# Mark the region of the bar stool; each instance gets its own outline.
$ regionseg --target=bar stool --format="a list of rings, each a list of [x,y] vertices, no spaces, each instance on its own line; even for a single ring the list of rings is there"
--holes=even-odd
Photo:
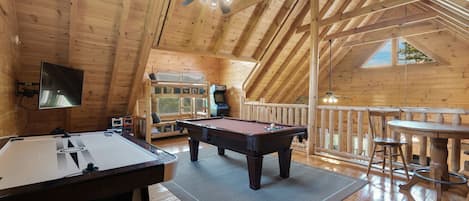
[[[366,175],[368,176],[373,163],[376,164],[382,163],[382,172],[384,173],[386,162],[386,157],[388,157],[389,161],[390,178],[392,184],[393,178],[393,157],[401,156],[402,161],[407,180],[409,180],[408,170],[407,167],[402,149],[402,145],[406,144],[406,142],[401,142],[400,139],[395,139],[386,137],[387,133],[387,118],[400,119],[400,111],[374,111],[368,110],[368,115],[369,123],[373,140],[373,151],[369,163]],[[383,152],[383,160],[372,163],[375,156],[376,152]],[[380,136],[377,136],[377,127],[381,128],[381,132]],[[381,150],[377,150],[378,145],[383,148]],[[377,118],[379,118],[379,122],[372,121]],[[393,150],[397,150],[399,153],[393,153]]]

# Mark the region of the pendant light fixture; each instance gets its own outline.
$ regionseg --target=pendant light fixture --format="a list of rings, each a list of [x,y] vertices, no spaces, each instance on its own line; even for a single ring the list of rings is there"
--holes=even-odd
[[[332,90],[332,50],[331,48],[332,44],[332,40],[329,40],[329,86],[328,90],[322,100],[323,100],[324,103],[330,104],[334,104],[338,103],[338,98],[334,93]]]

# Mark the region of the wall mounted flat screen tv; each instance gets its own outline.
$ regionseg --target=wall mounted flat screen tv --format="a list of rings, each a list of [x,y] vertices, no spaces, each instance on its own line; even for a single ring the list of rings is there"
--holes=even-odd
[[[39,106],[39,110],[43,109],[64,108],[80,106],[82,101],[82,93],[83,87],[84,73],[82,70],[74,69],[67,67],[46,62],[42,62],[41,65],[40,81]]]

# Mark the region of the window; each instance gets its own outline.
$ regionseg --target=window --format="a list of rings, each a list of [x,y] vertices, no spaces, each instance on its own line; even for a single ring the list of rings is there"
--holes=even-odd
[[[397,39],[391,39],[384,42],[379,48],[362,66],[364,68],[388,67],[392,66],[410,64],[421,64],[426,63],[435,62],[435,60],[424,53],[420,50],[416,48],[402,38]]]
[[[377,67],[384,66],[391,66],[392,64],[392,40],[389,40],[384,43],[383,44],[375,53],[363,66],[365,68]]]
[[[402,39],[399,39],[398,42],[398,62],[396,62],[400,65],[411,64],[418,64],[423,63],[434,62],[434,60],[426,55],[421,51],[416,48],[409,43]]]
[[[206,113],[207,111],[207,100],[204,98],[195,98],[195,112],[198,113]]]
[[[184,113],[188,113],[192,112],[192,98],[182,98],[181,112]]]
[[[161,114],[175,114],[179,113],[180,101],[181,100],[177,97],[162,97],[158,99],[158,112]]]

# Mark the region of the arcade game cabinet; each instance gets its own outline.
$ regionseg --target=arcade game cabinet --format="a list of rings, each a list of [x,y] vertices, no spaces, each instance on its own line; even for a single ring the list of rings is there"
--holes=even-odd
[[[224,85],[211,85],[210,90],[210,99],[214,101],[210,101],[210,106],[211,116],[228,116],[229,114],[229,107],[226,101],[225,94],[226,90],[226,86]]]

